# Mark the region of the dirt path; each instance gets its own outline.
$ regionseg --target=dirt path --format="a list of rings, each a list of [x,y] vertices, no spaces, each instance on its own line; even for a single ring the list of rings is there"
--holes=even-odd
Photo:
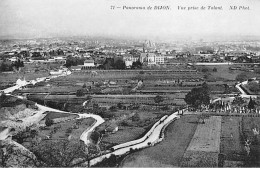
[[[160,144],[141,150],[143,151],[136,152],[126,157],[121,163],[121,167],[178,167],[180,164],[183,155],[190,142],[191,138],[192,138],[197,126],[197,120],[198,120],[197,116],[182,116],[181,118],[175,121],[168,126],[165,131],[165,138]]]

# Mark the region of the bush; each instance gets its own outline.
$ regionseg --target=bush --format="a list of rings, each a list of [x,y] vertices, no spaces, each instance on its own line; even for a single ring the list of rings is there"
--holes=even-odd
[[[109,108],[111,112],[112,110],[113,112],[117,110],[116,106],[112,106]]]
[[[45,121],[45,125],[49,127],[50,126],[54,123],[53,120],[48,117],[47,117]]]
[[[117,108],[122,109],[123,106],[121,102],[117,104]]]
[[[97,115],[99,115],[104,118],[112,118],[114,116],[111,112],[107,111],[102,111]]]
[[[205,72],[209,72],[209,68],[205,67],[204,67],[200,70],[205,73]]]
[[[76,96],[79,97],[86,95],[85,94],[83,90],[81,89],[80,89],[76,91]]]
[[[125,120],[120,124],[123,126],[132,126],[132,122],[129,120]]]
[[[140,121],[140,117],[139,114],[134,114],[136,115],[132,116],[132,121]]]
[[[71,132],[72,134],[72,128],[68,128],[66,131],[66,133],[70,134]]]

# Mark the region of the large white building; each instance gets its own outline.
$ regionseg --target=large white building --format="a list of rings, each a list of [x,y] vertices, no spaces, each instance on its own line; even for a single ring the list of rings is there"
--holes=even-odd
[[[165,60],[165,57],[161,55],[156,55],[155,58],[155,63],[158,64],[164,64]]]
[[[97,67],[96,66],[93,59],[88,59],[84,61],[84,66],[83,64],[82,69],[89,69]]]
[[[148,53],[147,55],[147,59],[148,65],[163,64],[165,63],[165,57],[161,55],[153,53]]]
[[[87,67],[95,67],[94,60],[92,59],[88,59],[84,61],[84,66]]]

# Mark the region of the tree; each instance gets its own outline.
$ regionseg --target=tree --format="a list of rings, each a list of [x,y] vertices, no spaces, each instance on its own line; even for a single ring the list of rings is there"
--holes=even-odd
[[[248,109],[250,109],[250,110],[255,108],[255,101],[251,99],[253,98],[250,97],[250,100],[248,104]]]
[[[112,69],[114,65],[114,60],[110,58],[106,58],[105,62],[103,64],[103,68],[107,70],[108,69]]]
[[[154,101],[157,105],[158,104],[164,101],[163,97],[159,95],[158,95],[154,97]]]
[[[122,102],[119,102],[117,105],[118,108],[121,109],[122,109],[123,105],[122,106]]]
[[[193,88],[185,97],[184,99],[186,103],[190,105],[195,108],[197,108],[201,106],[202,104],[207,105],[209,105],[210,101],[209,91],[207,87],[205,86],[203,87],[197,88]]]
[[[96,114],[100,115],[102,118],[113,118],[114,117],[113,113],[109,111],[105,111],[99,110]]]
[[[78,89],[76,92],[76,96],[79,97],[86,95],[85,94],[83,90],[82,89]]]
[[[70,68],[72,66],[83,65],[85,60],[84,58],[78,58],[70,56],[68,56],[66,60],[66,62],[65,66],[68,68]]]
[[[50,117],[46,117],[45,124],[45,125],[49,127],[50,126],[54,123],[52,119]]]
[[[17,71],[20,67],[24,67],[24,65],[23,60],[22,62],[19,58],[17,62],[16,60],[12,65]]]
[[[223,86],[225,87],[224,92],[224,94],[228,94],[232,92],[231,91],[230,87],[226,84]]]
[[[242,106],[245,102],[240,96],[236,96],[232,102],[232,105],[235,105]]]
[[[213,72],[217,72],[217,68],[215,66],[213,69]]]
[[[209,72],[209,68],[205,67],[204,67],[200,70],[205,73],[208,72]]]
[[[138,113],[136,113],[136,114],[132,116],[132,121],[140,121],[140,117]]]
[[[142,69],[142,62],[141,64],[140,60],[137,60],[135,63],[134,61],[131,67],[133,69]]]
[[[202,85],[202,90],[206,92],[206,93],[210,93],[210,89],[207,83],[205,81]]]
[[[126,69],[126,66],[124,61],[120,59],[116,61],[114,65],[114,68],[116,69],[120,69],[123,70],[121,69]]]

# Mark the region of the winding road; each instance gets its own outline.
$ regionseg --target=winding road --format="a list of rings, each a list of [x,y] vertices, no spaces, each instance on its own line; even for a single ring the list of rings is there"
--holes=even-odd
[[[33,116],[22,119],[20,119],[24,122],[22,123],[28,125],[32,125],[33,123],[37,123],[45,117],[45,116],[44,112],[49,111],[64,113],[76,114],[80,117],[78,119],[91,117],[91,118],[95,119],[95,122],[89,128],[84,131],[80,137],[81,140],[84,141],[85,144],[88,144],[90,142],[87,138],[89,133],[91,133],[94,129],[105,121],[103,118],[97,115],[93,114],[83,113],[84,114],[76,113],[72,113],[59,110],[55,109],[45,106],[41,105],[36,103],[36,105],[40,111],[39,111],[35,114]],[[7,95],[11,95],[10,92],[11,93],[16,90],[29,84],[31,84],[35,85],[35,84],[46,80],[47,79],[51,79],[56,78],[62,76],[70,75],[72,73],[64,73],[62,74],[53,76],[38,78],[36,80],[32,80],[29,82],[18,80],[17,79],[16,85],[3,90],[1,91]],[[14,97],[23,98],[22,96],[16,96],[12,95]]]
[[[163,131],[166,126],[174,120],[179,118],[178,111],[168,116],[163,116],[160,120],[156,122],[153,126],[142,138],[132,141],[118,145],[112,147],[110,152],[90,160],[90,167],[102,161],[106,158],[109,158],[112,154],[117,156],[122,155],[128,153],[133,150],[141,149],[147,147],[152,146],[159,142],[163,140],[164,136],[162,136]],[[92,125],[83,132],[80,138],[86,145],[90,143],[88,139],[89,135],[94,129],[105,121],[103,118],[98,115],[83,113],[85,114],[67,112],[55,109],[42,105],[36,104],[40,111],[31,117],[26,118],[22,119],[23,123],[32,124],[38,122],[44,118],[46,111],[51,111],[63,113],[77,114],[79,117],[78,119],[82,118],[86,118],[90,117],[96,120]],[[61,74],[63,75],[54,76],[39,78],[34,81],[18,83],[14,86],[1,91],[8,95],[15,90],[20,88],[29,84],[35,84],[39,82],[44,81],[48,78],[56,78],[60,76],[65,76],[68,74]],[[16,96],[14,97],[23,98],[20,96]],[[183,113],[186,109],[182,110]]]
[[[125,143],[112,147],[113,151],[104,155],[97,157],[91,160],[90,161],[89,165],[92,166],[98,163],[103,161],[106,158],[112,157],[110,156],[113,155],[119,156],[130,152],[133,150],[141,149],[144,148],[155,145],[155,144],[160,142],[163,140],[164,136],[161,136],[162,130],[164,130],[165,126],[166,126],[175,119],[177,119],[179,118],[178,111],[169,116],[165,116],[155,123],[153,127],[141,138],[140,139]],[[187,110],[185,109],[184,109],[183,112]]]

